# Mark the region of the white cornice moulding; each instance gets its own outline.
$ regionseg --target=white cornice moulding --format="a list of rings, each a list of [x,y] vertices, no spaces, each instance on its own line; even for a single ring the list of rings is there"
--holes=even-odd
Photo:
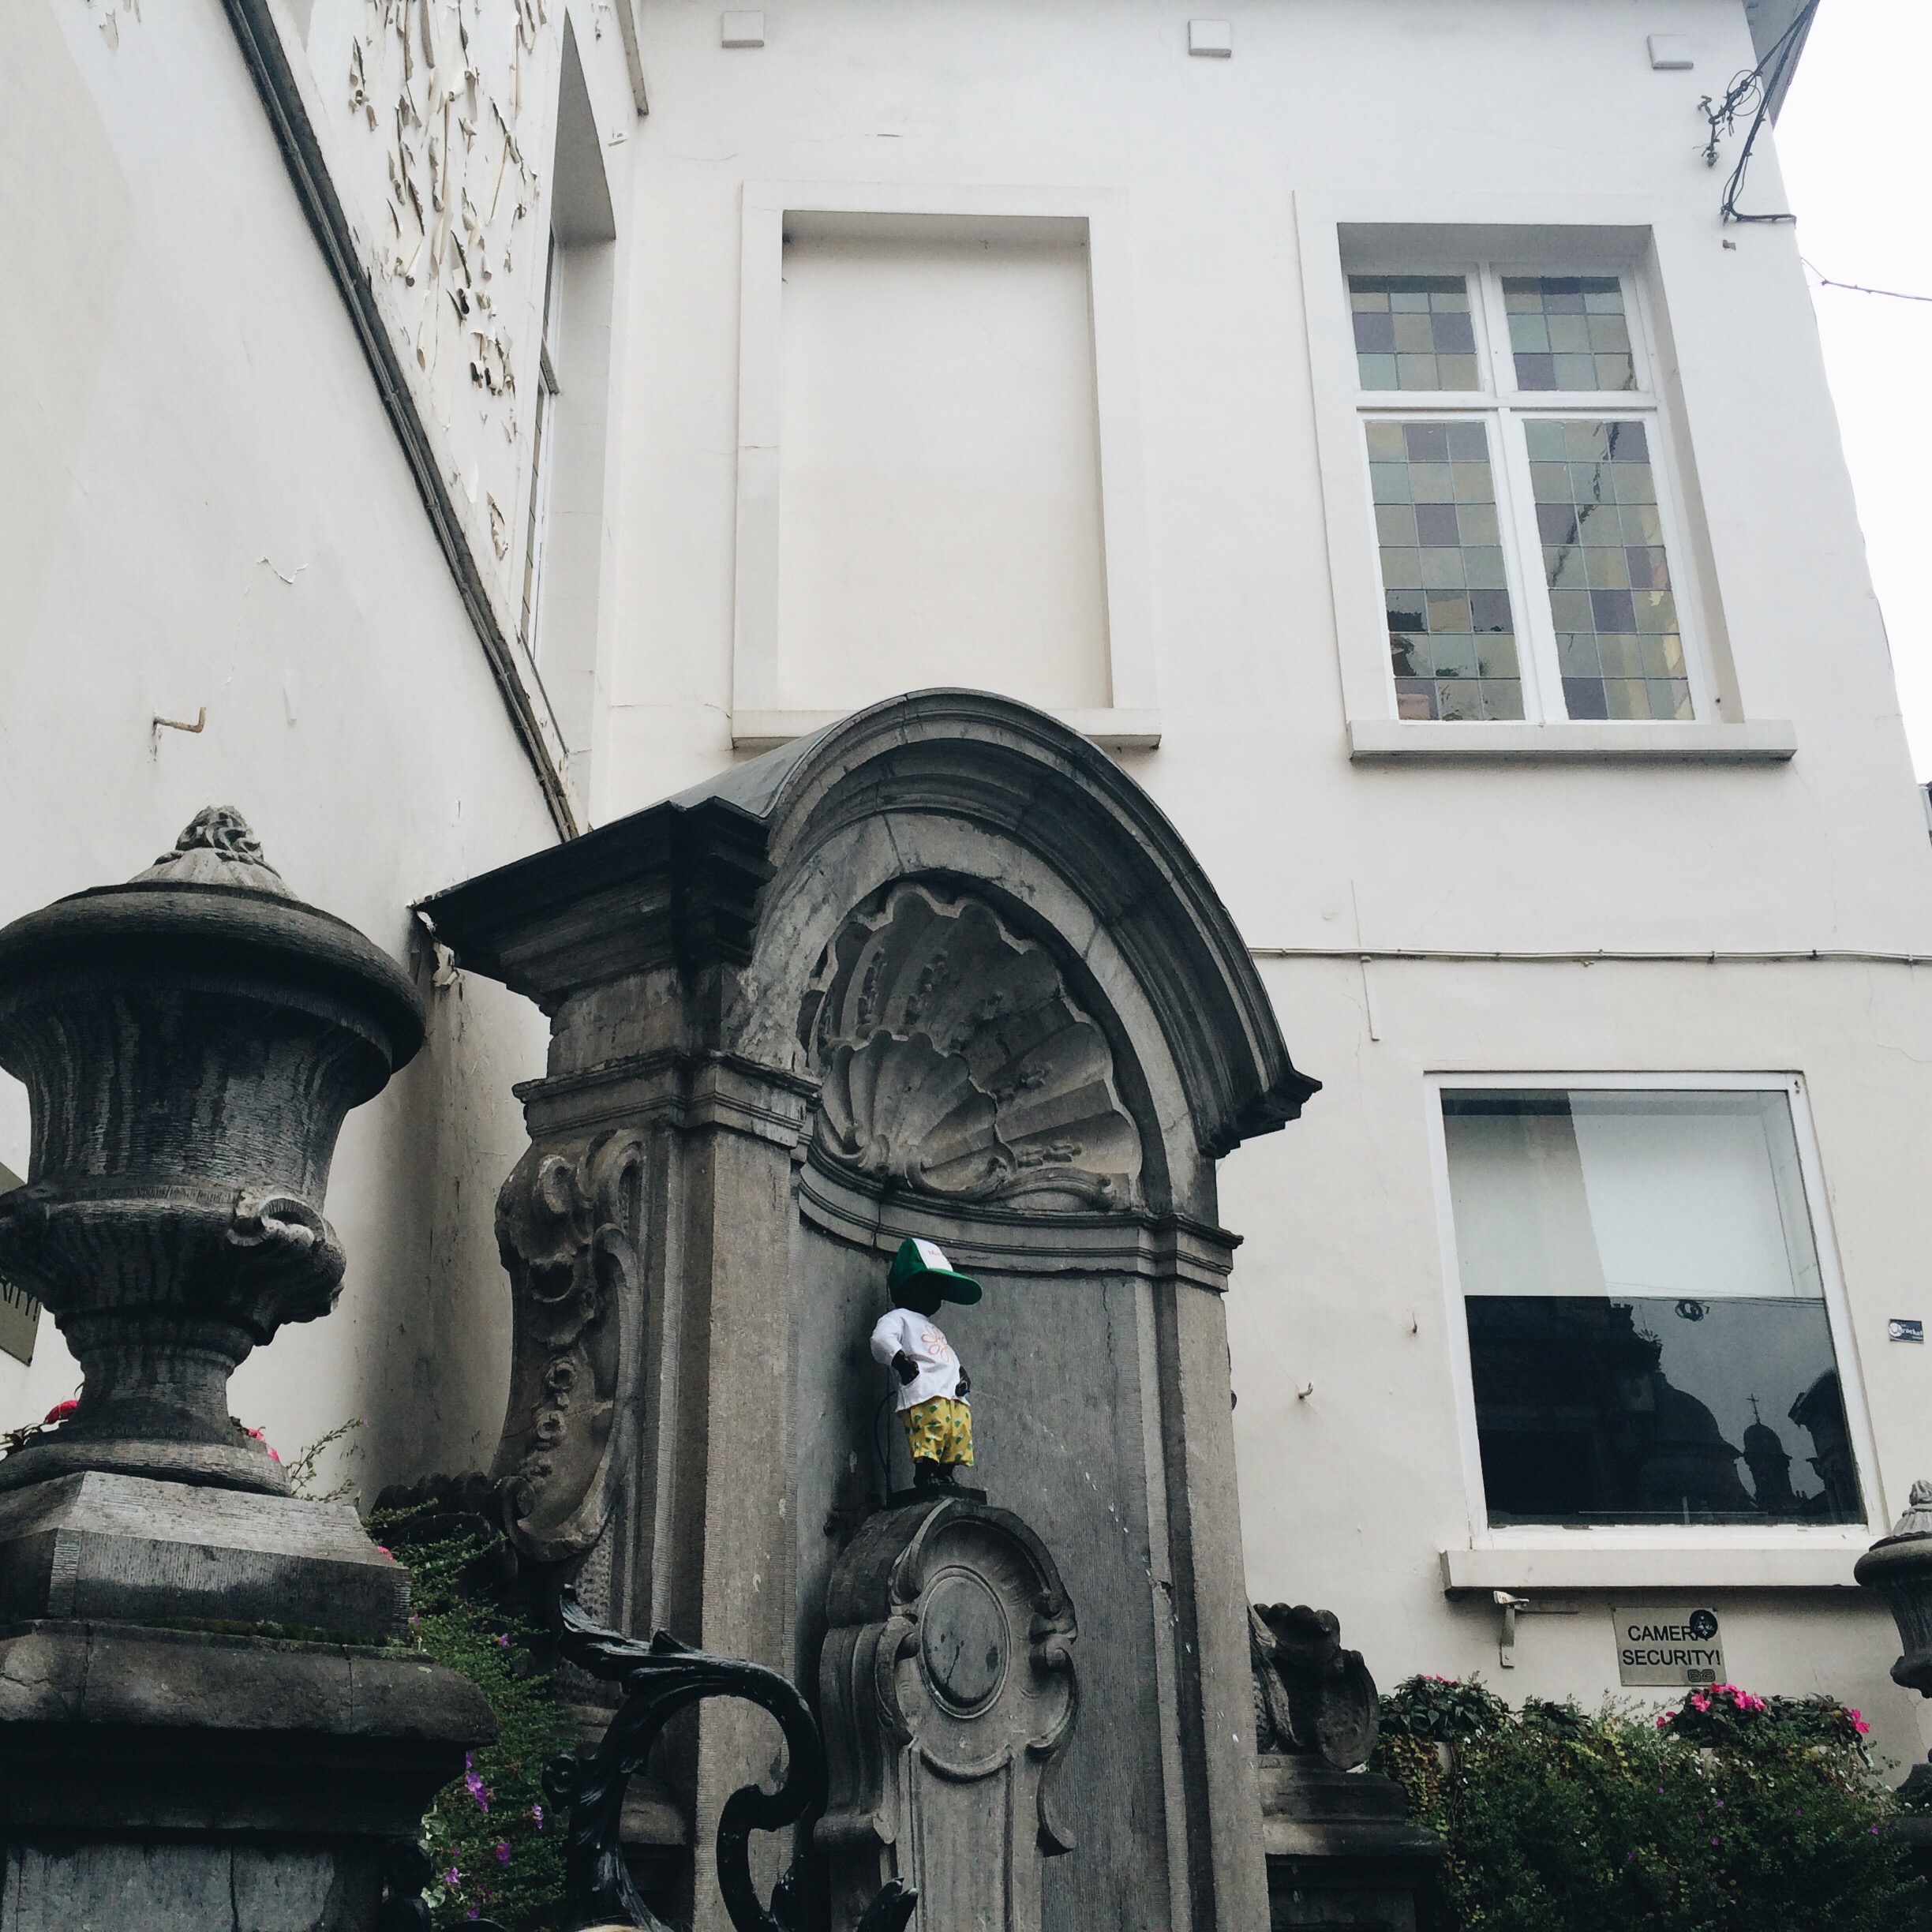
[[[1698,1592],[1722,1589],[1858,1589],[1852,1568],[1866,1546],[1863,1542],[1815,1548],[1792,1544],[1726,1547],[1716,1542],[1679,1547],[1611,1544],[1591,1547],[1582,1532],[1575,1539],[1583,1547],[1507,1547],[1440,1552],[1444,1593],[1593,1590],[1664,1590]]]
[[[1762,764],[1788,762],[1796,750],[1794,726],[1788,721],[1765,720],[1734,724],[1626,721],[1541,724],[1526,721],[1408,722],[1385,719],[1350,719],[1348,728],[1350,758],[1356,762],[1522,760]]]
[[[1105,751],[1157,750],[1162,737],[1162,713],[1155,709],[1098,708],[1053,713],[1061,723]],[[850,711],[785,709],[735,712],[731,721],[732,748],[736,751],[762,751],[772,750],[841,721]]]

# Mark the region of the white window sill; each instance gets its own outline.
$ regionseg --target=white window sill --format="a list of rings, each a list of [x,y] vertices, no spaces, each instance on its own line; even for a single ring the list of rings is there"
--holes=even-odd
[[[1754,721],[1736,724],[1622,721],[1587,722],[1407,722],[1387,719],[1352,719],[1349,724],[1350,757],[1358,763],[1411,759],[1460,762],[1472,760],[1654,762],[1769,764],[1789,760],[1795,751],[1795,728],[1787,721]]]
[[[1162,738],[1162,717],[1158,710],[1103,708],[1054,713],[1061,722],[1103,750],[1115,751],[1157,749]],[[731,721],[732,747],[736,751],[762,751],[771,750],[839,721],[850,711],[789,710],[734,712]]]
[[[1814,1546],[1787,1544],[1724,1546],[1713,1542],[1682,1545],[1589,1543],[1588,1532],[1580,1532],[1563,1546],[1509,1546],[1440,1552],[1444,1593],[1608,1589],[1705,1590],[1720,1589],[1857,1589],[1852,1568],[1876,1532],[1864,1531],[1859,1541]]]

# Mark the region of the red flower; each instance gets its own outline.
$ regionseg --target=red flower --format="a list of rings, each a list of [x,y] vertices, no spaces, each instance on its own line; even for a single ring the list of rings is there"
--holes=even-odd
[[[63,1420],[74,1413],[79,1406],[77,1398],[69,1398],[54,1405],[47,1413],[43,1420],[45,1423],[51,1424]]]

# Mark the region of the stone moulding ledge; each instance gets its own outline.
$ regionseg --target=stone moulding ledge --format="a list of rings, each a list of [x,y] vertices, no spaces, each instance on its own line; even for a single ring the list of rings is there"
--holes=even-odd
[[[1522,1545],[1439,1552],[1443,1593],[1451,1600],[1490,1590],[1702,1589],[1858,1590],[1852,1567],[1866,1548],[1864,1542],[1808,1548],[1795,1543],[1731,1546],[1710,1540],[1674,1546],[1660,1541],[1641,1544],[1619,1543],[1578,1548]],[[1566,1533],[1574,1543],[1586,1543],[1588,1533]]]
[[[1103,707],[1053,713],[1068,728],[1105,751],[1150,751],[1159,748],[1163,735],[1163,716],[1159,709]],[[800,709],[735,712],[731,717],[732,742],[734,751],[762,752],[774,750],[842,721],[851,711]]]
[[[798,1178],[797,1197],[802,1217],[821,1231],[856,1247],[889,1256],[908,1235],[939,1239],[949,1257],[966,1271],[1030,1275],[1117,1273],[1154,1281],[1174,1279],[1219,1294],[1226,1291],[1240,1236],[1182,1215],[1111,1212],[1028,1211],[986,1205],[949,1212],[941,1202],[897,1190],[871,1190],[843,1175],[833,1176],[809,1155]]]
[[[524,1106],[532,1136],[607,1125],[666,1125],[682,1129],[715,1125],[793,1146],[806,1129],[820,1083],[814,1077],[723,1051],[667,1048],[597,1063],[595,1066],[518,1083],[511,1091]]]
[[[1358,763],[1414,760],[1448,762],[1541,760],[1556,762],[1779,764],[1795,756],[1797,739],[1791,722],[1770,720],[1727,723],[1616,721],[1545,724],[1522,721],[1419,722],[1353,718],[1347,726],[1350,758]]]

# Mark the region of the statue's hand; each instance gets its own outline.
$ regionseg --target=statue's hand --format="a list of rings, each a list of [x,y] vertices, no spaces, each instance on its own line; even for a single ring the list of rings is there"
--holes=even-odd
[[[891,1365],[902,1385],[908,1385],[918,1378],[919,1371],[916,1365],[905,1351],[900,1350],[895,1354]]]
[[[956,1391],[956,1398],[964,1398],[971,1394],[971,1380],[969,1376],[962,1365],[958,1378]]]

